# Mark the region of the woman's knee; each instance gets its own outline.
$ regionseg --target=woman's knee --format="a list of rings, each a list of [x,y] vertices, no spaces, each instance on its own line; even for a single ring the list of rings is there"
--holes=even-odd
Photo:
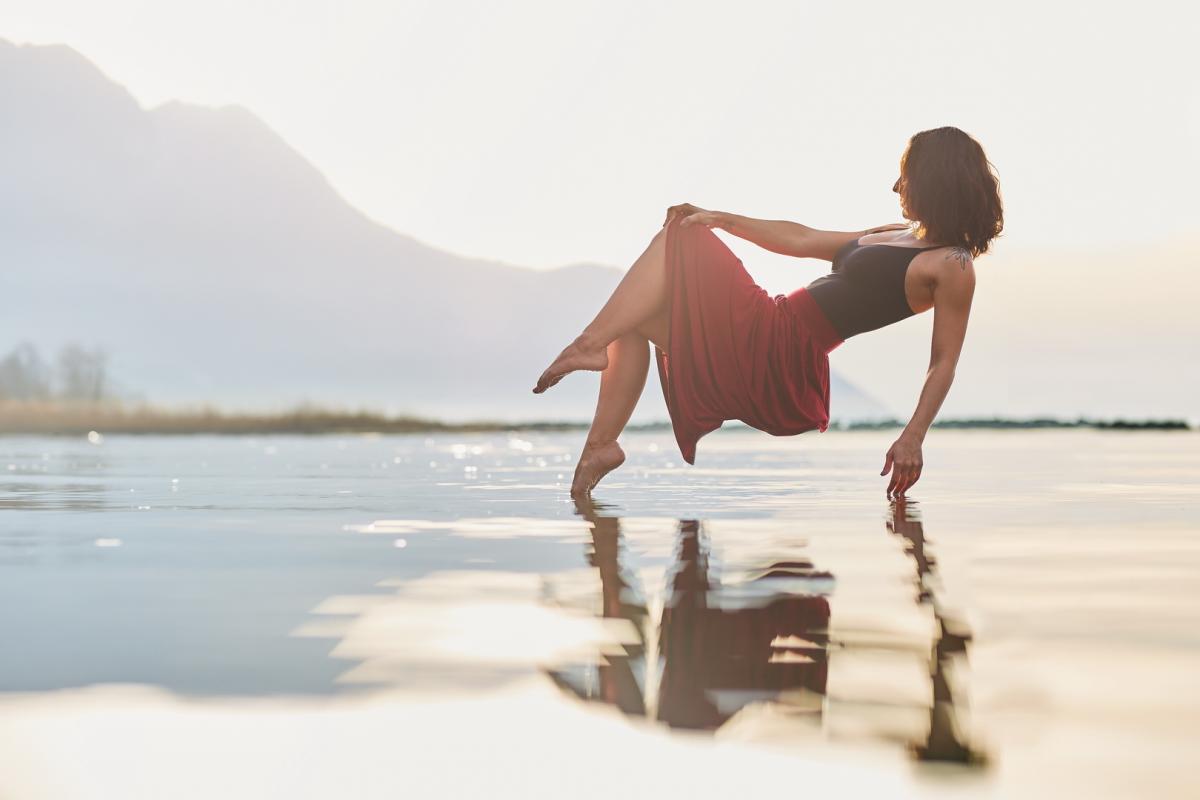
[[[669,319],[664,309],[643,322],[636,328],[636,332],[656,346],[665,351],[669,327]]]

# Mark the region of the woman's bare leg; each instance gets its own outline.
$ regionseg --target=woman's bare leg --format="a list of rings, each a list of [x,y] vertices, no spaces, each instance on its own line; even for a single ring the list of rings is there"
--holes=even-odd
[[[635,331],[619,337],[607,346],[608,366],[603,370],[595,415],[575,471],[571,491],[573,497],[587,494],[609,472],[625,461],[625,454],[616,441],[629,419],[645,386],[650,360],[649,343],[646,337]]]
[[[602,373],[596,411],[587,439],[589,443],[602,443],[615,440],[623,430],[633,412],[645,386],[650,360],[649,341],[636,331],[617,338],[608,347],[609,365]]]
[[[667,228],[665,225],[653,238],[643,253],[630,268],[599,313],[543,373],[532,392],[542,393],[571,372],[580,369],[602,371],[608,367],[607,347],[621,336],[632,332],[662,311],[666,298],[665,243]]]

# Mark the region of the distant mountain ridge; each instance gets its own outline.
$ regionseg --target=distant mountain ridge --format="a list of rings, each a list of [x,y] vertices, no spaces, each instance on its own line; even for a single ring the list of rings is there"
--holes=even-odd
[[[616,268],[584,262],[545,272],[448,254],[374,222],[344,201],[320,172],[253,114],[239,107],[204,108],[174,101],[148,110],[79,54],[65,46],[19,46],[0,40],[0,222],[9,268],[3,271],[0,350],[26,339],[50,350],[68,341],[104,347],[112,356],[112,372],[122,384],[162,404],[211,402],[246,409],[282,408],[300,401],[445,418],[588,419],[594,403],[597,375],[574,376],[543,397],[528,393],[537,373],[602,305],[622,274]],[[890,416],[889,412],[834,375],[835,415],[847,419]],[[664,419],[665,411],[653,374],[635,420]],[[469,225],[472,208],[462,208],[463,225]]]

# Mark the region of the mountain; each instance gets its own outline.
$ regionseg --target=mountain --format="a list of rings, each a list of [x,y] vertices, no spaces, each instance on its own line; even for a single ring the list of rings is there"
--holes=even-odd
[[[280,408],[302,401],[460,419],[469,417],[589,419],[599,376],[574,376],[542,397],[528,392],[543,367],[601,306],[621,276],[619,269],[581,263],[546,272],[445,253],[373,221],[348,204],[313,166],[253,114],[239,107],[205,108],[174,101],[148,110],[73,49],[62,46],[17,46],[0,39],[0,103],[6,118],[0,129],[0,230],[9,264],[3,274],[0,346],[27,340],[49,349],[73,341],[106,349],[116,381],[157,404],[212,403],[246,409]],[[883,416],[888,412],[836,377],[835,400],[840,417]],[[653,374],[635,420],[666,419]],[[455,212],[467,226],[478,209],[465,204]]]

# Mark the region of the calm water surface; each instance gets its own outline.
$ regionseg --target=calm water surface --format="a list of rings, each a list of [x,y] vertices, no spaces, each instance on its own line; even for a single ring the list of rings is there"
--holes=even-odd
[[[933,431],[925,445],[926,473],[905,504],[888,503],[879,470],[894,433],[847,432],[784,438],[734,428],[703,439],[695,468],[683,463],[668,432],[629,435],[627,464],[596,491],[594,503],[573,503],[566,491],[582,434],[461,436],[4,438],[0,452],[0,797],[268,797],[521,795],[555,797],[728,796],[736,792],[859,791],[889,796],[1197,796],[1191,763],[1200,732],[1200,435],[1190,433]]]

